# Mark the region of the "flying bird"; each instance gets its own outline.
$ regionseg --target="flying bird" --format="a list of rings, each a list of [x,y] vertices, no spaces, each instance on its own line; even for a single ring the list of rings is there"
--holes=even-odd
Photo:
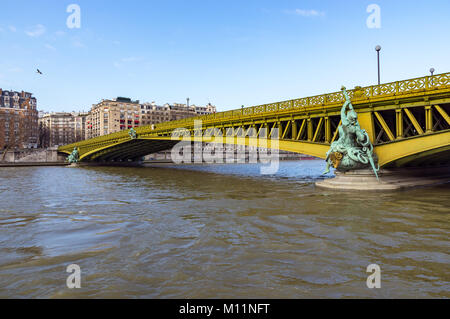
[[[43,75],[43,73],[38,69],[37,68],[37,73],[41,75]]]

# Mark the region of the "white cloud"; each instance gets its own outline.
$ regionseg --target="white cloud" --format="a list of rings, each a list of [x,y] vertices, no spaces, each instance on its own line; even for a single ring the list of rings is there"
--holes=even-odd
[[[84,43],[83,43],[79,40],[78,39],[74,39],[72,42],[72,46],[76,47],[77,48],[84,48],[86,47]]]
[[[9,27],[8,25],[8,29],[12,32],[16,32],[17,30],[15,26],[10,25]]]
[[[127,57],[122,59],[122,62],[135,62],[140,60],[142,59],[134,56],[130,56],[132,57]]]
[[[10,72],[13,73],[19,73],[23,71],[23,69],[19,67],[13,67],[7,70]]]
[[[314,9],[306,9],[308,10],[302,9],[297,9],[293,10],[287,10],[286,13],[291,14],[293,14],[304,17],[314,17],[325,16],[325,12],[316,10]]]
[[[46,32],[46,28],[43,25],[39,24],[38,24],[31,30],[25,32],[28,36],[33,37],[37,37],[41,36]]]
[[[56,49],[56,48],[49,44],[45,44],[46,45],[44,45],[46,49],[47,47],[47,49],[55,51]]]
[[[121,61],[117,61],[113,63],[116,68],[120,68],[122,65],[127,63],[138,62],[144,60],[140,57],[130,56],[131,57],[126,57],[119,60]]]

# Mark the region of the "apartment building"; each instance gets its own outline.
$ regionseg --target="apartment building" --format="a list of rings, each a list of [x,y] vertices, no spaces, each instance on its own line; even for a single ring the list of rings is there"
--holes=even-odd
[[[191,107],[195,109],[195,112],[198,116],[211,114],[216,113],[216,107],[209,103],[205,106],[198,106],[194,105]]]
[[[139,104],[139,100],[134,101],[129,98],[121,97],[112,100],[104,99],[100,103],[93,105],[91,110],[86,117],[86,124],[85,138],[88,139],[138,127],[202,115],[216,113],[216,107],[210,104],[203,107],[176,103],[172,104],[157,105],[155,102]]]
[[[38,121],[37,102],[36,98],[32,96],[32,93],[22,91],[22,92],[2,90],[0,87],[0,149],[11,148],[36,148],[38,145]]]
[[[88,113],[84,112],[74,112],[70,113],[66,112],[59,112],[49,113],[39,112],[39,146],[44,148],[65,145],[84,140],[86,137],[86,125]]]
[[[170,117],[170,109],[168,104],[163,106],[159,106],[154,102],[150,103],[145,103],[140,106],[141,110],[140,111],[140,115],[141,121],[143,126],[169,121]]]
[[[41,132],[44,131],[45,133],[40,135],[40,147],[46,147],[61,146],[73,143],[75,140],[75,124],[73,115],[71,113],[61,112],[56,112],[54,113],[44,113],[39,119],[39,124]]]
[[[112,100],[103,100],[99,103],[93,106],[90,115],[87,119],[87,130],[89,131],[87,134],[89,138],[101,136],[117,132],[125,129],[129,129],[139,127],[141,119],[140,114],[141,106],[138,101],[133,101],[128,98],[119,97]]]
[[[154,102],[150,103],[145,103],[141,105],[141,122],[142,126],[156,124],[169,121],[173,121],[182,119],[209,114],[216,113],[216,107],[210,104],[204,107],[200,106],[175,103],[171,104],[166,104],[162,106],[159,106]]]
[[[88,112],[73,112],[72,115],[74,119],[74,141],[76,142],[81,141],[86,139],[87,132],[86,128],[87,126],[87,122],[89,114]]]
[[[86,140],[92,138],[92,127],[93,129],[92,120],[92,116],[90,111],[86,117],[85,137]]]

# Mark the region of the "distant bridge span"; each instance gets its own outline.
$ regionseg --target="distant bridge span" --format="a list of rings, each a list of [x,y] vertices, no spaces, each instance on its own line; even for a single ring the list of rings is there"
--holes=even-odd
[[[78,147],[81,162],[108,162],[137,160],[147,155],[172,148],[183,137],[174,130],[181,128],[186,129],[192,141],[212,143],[217,142],[239,145],[249,145],[267,147],[276,147],[282,150],[324,158],[332,142],[339,138],[340,112],[345,99],[341,92],[327,94],[246,108],[137,128],[137,139],[131,139],[127,130],[60,147],[59,152],[69,154]],[[367,87],[357,87],[349,93],[354,107],[358,114],[361,127],[367,131],[374,146],[381,167],[430,166],[450,163],[450,86],[450,72],[441,75],[430,76]],[[271,137],[276,127],[280,133],[278,144],[274,143]],[[270,133],[268,138],[262,135],[264,131]],[[223,138],[214,136],[213,132],[221,134]],[[203,122],[201,127],[196,126],[197,121]]]

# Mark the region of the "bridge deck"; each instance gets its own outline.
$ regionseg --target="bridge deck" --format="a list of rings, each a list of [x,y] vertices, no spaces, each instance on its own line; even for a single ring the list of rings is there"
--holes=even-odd
[[[137,128],[138,141],[131,141],[127,130],[61,147],[59,151],[69,155],[76,146],[80,151],[81,159],[87,161],[124,160],[137,158],[165,148],[170,148],[187,134],[193,140],[198,141],[221,142],[220,136],[224,136],[227,143],[249,145],[254,137],[258,137],[260,147],[269,144],[277,130],[280,141],[272,145],[280,149],[319,157],[323,158],[331,143],[339,138],[340,110],[345,98],[340,92],[268,104],[175,121]],[[447,155],[450,138],[450,73],[423,77],[362,88],[358,87],[348,92],[358,114],[361,127],[368,132],[382,166],[397,166],[430,161],[436,164],[449,161]]]

